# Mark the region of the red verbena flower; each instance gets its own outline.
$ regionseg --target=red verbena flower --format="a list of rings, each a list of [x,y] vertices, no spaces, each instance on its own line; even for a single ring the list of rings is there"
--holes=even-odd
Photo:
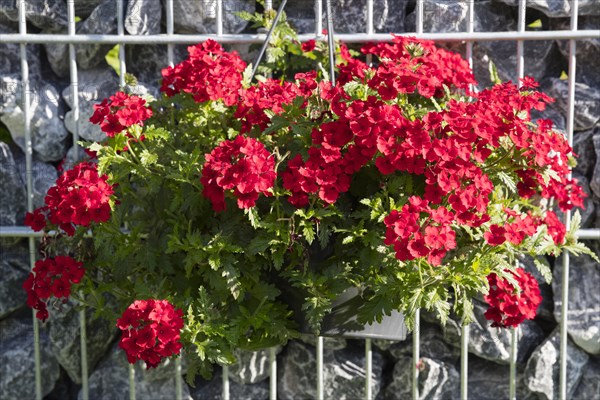
[[[146,105],[146,100],[136,95],[129,95],[122,92],[118,92],[109,99],[104,99],[101,104],[94,104],[94,112],[90,119],[91,123],[100,125],[101,130],[106,133],[108,137],[113,137],[128,127],[135,125],[143,126],[143,121],[152,116],[152,109]]]
[[[138,360],[144,360],[148,368],[155,368],[164,358],[179,354],[182,347],[180,340],[180,332],[184,325],[182,310],[176,308],[166,300],[159,300],[150,299],[146,300],[137,300],[128,307],[117,321],[116,326],[123,332],[119,345],[125,351],[129,363],[133,364]]]
[[[516,327],[526,319],[534,319],[536,315],[536,311],[542,300],[538,284],[534,277],[521,268],[517,268],[515,272],[510,272],[519,284],[518,288],[513,287],[507,280],[501,279],[493,273],[488,276],[488,280],[490,288],[488,294],[483,297],[489,306],[488,310],[484,314],[487,319],[493,321],[492,327]]]
[[[70,296],[72,284],[79,283],[85,274],[83,263],[79,262],[68,256],[55,256],[57,257],[44,259],[36,261],[33,270],[29,275],[23,285],[28,297],[27,301],[27,305],[32,308],[37,310],[36,317],[44,322],[48,318],[47,301],[50,297],[61,298],[66,298]]]
[[[41,210],[48,212],[48,218],[51,223],[60,227],[70,236],[74,234],[74,225],[88,226],[92,222],[104,222],[109,219],[111,210],[109,202],[110,198],[113,193],[113,187],[107,183],[107,175],[99,176],[96,164],[89,162],[84,162],[67,171],[57,180],[56,185],[50,188],[45,198],[46,207]]]
[[[276,177],[274,156],[258,140],[240,135],[233,140],[224,141],[210,153],[206,155],[206,161],[203,167],[200,181],[204,187],[202,194],[212,202],[213,210],[218,211],[225,211],[225,190],[231,190],[238,203],[238,208],[250,208],[254,206],[260,194],[271,196],[270,190],[273,186]]]

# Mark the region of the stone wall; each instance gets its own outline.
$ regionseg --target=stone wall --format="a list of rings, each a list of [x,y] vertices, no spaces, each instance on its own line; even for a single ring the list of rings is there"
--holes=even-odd
[[[56,167],[64,160],[73,161],[73,140],[74,121],[71,109],[67,45],[27,45],[32,94],[32,111],[34,206],[41,206],[45,192],[57,178]],[[27,241],[2,238],[0,248],[0,398],[34,398],[33,331],[31,317],[21,285],[29,270]],[[587,257],[571,259],[569,310],[568,397],[585,400],[600,397],[600,266]],[[0,43],[0,226],[22,225],[26,206],[25,183],[24,131],[22,119],[19,45]],[[600,37],[577,42],[577,59],[574,148],[580,159],[574,173],[587,191],[586,209],[582,211],[584,228],[600,227],[600,85]],[[537,320],[525,322],[519,332],[518,377],[518,397],[528,399],[555,399],[558,395],[559,336],[557,325],[562,307],[560,299],[562,266],[560,260],[553,260],[554,283],[541,285],[544,298]],[[52,318],[41,327],[42,386],[47,399],[81,398],[79,314],[69,303],[52,307]],[[508,398],[510,333],[490,327],[483,315],[486,306],[478,303],[469,346],[469,391],[473,399]],[[430,399],[458,399],[460,330],[455,320],[442,327],[428,315],[424,315],[421,327],[420,397]],[[116,330],[109,322],[94,318],[88,312],[87,335],[91,399],[127,398],[128,384],[125,356],[116,349]],[[568,42],[550,40],[525,42],[525,73],[534,76],[557,101],[538,117],[551,118],[558,128],[565,128],[567,83],[562,72],[568,70]],[[94,103],[115,92],[119,78],[104,60],[110,45],[77,45],[79,73],[80,136],[87,141],[103,138],[98,128],[87,123]],[[327,338],[324,361],[326,399],[356,399],[362,396],[364,375],[364,350],[360,341]],[[376,399],[410,399],[411,367],[411,338],[399,343],[375,342],[373,357],[373,391]],[[278,387],[280,399],[314,398],[316,383],[314,339],[305,338],[278,350]],[[267,352],[240,354],[239,363],[230,369],[232,399],[268,399]],[[156,93],[160,70],[166,63],[166,46],[127,46],[127,70],[139,78],[138,91]],[[493,59],[503,80],[516,79],[516,44],[512,42],[475,43],[476,76],[483,87],[488,83],[488,61]],[[210,33],[215,31],[215,0],[175,0],[174,15],[176,33]],[[125,34],[152,34],[165,32],[165,12],[162,0],[127,0],[125,15]],[[116,0],[76,0],[77,33],[116,33]],[[425,31],[450,32],[466,30],[467,2],[454,0],[424,0]],[[375,0],[374,24],[376,32],[411,32],[415,27],[414,0]],[[29,32],[50,33],[67,31],[66,0],[28,0],[26,13]],[[501,31],[516,30],[517,0],[476,0],[475,31]],[[568,29],[570,0],[528,0],[527,21],[531,30]],[[173,399],[175,393],[173,364],[167,364],[150,372],[137,365],[136,384],[137,399]],[[336,32],[360,32],[365,30],[366,0],[336,0],[334,6]],[[235,16],[234,11],[253,11],[257,7],[254,0],[224,0],[226,33],[250,32],[246,23]],[[314,32],[312,1],[290,0],[287,10],[290,19],[300,32]],[[217,367],[212,381],[198,380],[195,387],[184,386],[184,395],[196,399],[220,399],[221,371]],[[579,28],[600,29],[600,8],[597,0],[579,0]],[[0,34],[18,32],[16,0],[1,0],[0,5]],[[185,56],[185,46],[175,46],[177,59]],[[464,52],[464,45],[448,44],[453,49]],[[535,269],[529,260],[522,260],[528,270]],[[600,243],[589,242],[596,251],[600,251]],[[248,54],[248,47],[236,46],[243,53]]]

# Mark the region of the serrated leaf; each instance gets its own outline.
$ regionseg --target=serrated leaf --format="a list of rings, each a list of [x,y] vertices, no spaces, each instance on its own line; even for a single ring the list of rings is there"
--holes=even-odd
[[[515,182],[511,176],[506,173],[502,171],[501,171],[499,172],[498,173],[498,177],[507,188],[513,193],[517,193],[517,186]]]
[[[218,270],[221,266],[221,262],[220,257],[218,253],[214,253],[209,255],[208,262],[209,266],[214,270]]]
[[[501,79],[499,77],[497,69],[495,65],[492,60],[490,60],[488,66],[489,73],[490,75],[490,79],[493,84],[499,84],[501,83]]]
[[[143,166],[149,166],[155,164],[158,160],[158,156],[155,154],[150,152],[146,149],[144,149],[140,154],[139,159],[140,157],[140,161]]]
[[[314,228],[313,230],[312,224],[308,223],[305,223],[303,227],[303,235],[308,243],[308,244],[312,244],[313,240],[314,242],[315,237]]]
[[[226,282],[231,294],[236,300],[239,298],[241,291],[241,283],[239,280],[240,273],[238,269],[232,265],[226,265],[222,272],[222,277],[225,278]]]
[[[534,263],[536,267],[544,279],[547,284],[551,284],[552,280],[552,272],[547,261],[548,260],[542,259],[543,261],[535,257],[534,262]]]
[[[342,243],[343,244],[349,244],[353,242],[355,238],[354,236],[347,236],[343,238]]]

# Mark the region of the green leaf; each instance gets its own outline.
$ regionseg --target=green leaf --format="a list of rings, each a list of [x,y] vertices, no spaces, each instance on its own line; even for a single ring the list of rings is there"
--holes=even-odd
[[[315,238],[315,235],[314,230],[312,224],[308,223],[304,223],[303,226],[303,235],[308,243],[308,244],[312,244]]]
[[[120,70],[119,50],[120,46],[117,44],[106,53],[105,59],[108,65],[113,68],[113,69],[117,74],[119,77],[121,73]]]
[[[506,173],[502,171],[501,171],[497,173],[498,177],[507,188],[513,193],[517,193],[517,186],[515,182],[511,176]]]
[[[541,257],[539,258],[534,258],[534,263],[536,267],[546,282],[547,284],[551,284],[552,280],[552,272],[546,259]]]
[[[221,266],[221,262],[220,257],[218,253],[212,253],[214,254],[210,254],[208,260],[209,266],[214,270],[218,270]]]
[[[146,149],[144,149],[140,154],[139,158],[142,165],[146,167],[157,163],[158,159],[158,157],[156,154],[152,153]]]
[[[499,77],[497,69],[495,65],[491,59],[489,63],[488,67],[490,75],[490,79],[493,84],[499,84],[501,83],[501,79]]]

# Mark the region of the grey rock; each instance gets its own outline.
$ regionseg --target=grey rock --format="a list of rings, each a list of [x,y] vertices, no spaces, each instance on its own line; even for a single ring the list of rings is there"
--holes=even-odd
[[[125,354],[116,344],[109,352],[106,358],[100,362],[98,366],[89,377],[89,391],[90,399],[124,399],[129,397],[129,380],[128,365]],[[175,385],[175,371],[173,370],[172,378],[160,380],[146,380],[140,373],[135,373],[135,384],[136,398],[141,399],[164,400],[170,400],[176,398]],[[183,384],[182,388],[184,400],[190,398],[188,385]],[[78,396],[79,400],[83,399],[81,390]]]
[[[572,2],[568,0],[529,0],[526,6],[541,11],[549,17],[565,17],[570,16]],[[597,0],[583,0],[579,2],[578,15],[600,15],[600,10],[598,6]],[[518,6],[519,0],[498,0],[504,3],[513,6]]]
[[[460,378],[458,372],[454,366],[445,362],[423,356],[419,361],[419,375],[418,379],[419,399],[443,399],[460,398],[459,388]],[[393,372],[393,381],[385,388],[385,399],[401,400],[411,398],[412,390],[412,373],[413,359],[410,357],[400,357],[395,365]]]
[[[162,8],[160,0],[129,0],[126,11],[124,22],[124,27],[129,34],[136,35],[159,34]]]
[[[517,82],[517,72],[516,68],[517,62],[516,45],[514,42],[502,41],[494,41],[490,42],[482,42],[474,44],[474,72],[476,79],[482,87],[486,87],[491,85],[489,74],[489,66],[490,60],[496,66],[499,78],[503,81],[508,81]],[[553,41],[529,41],[524,44],[524,56],[526,60],[524,68],[524,75],[530,76],[539,81],[549,74],[550,68],[556,58],[557,50]]]
[[[0,76],[0,116],[13,110],[17,102],[21,100],[22,92],[21,81],[16,73],[11,75]]]
[[[559,370],[560,360],[559,354],[560,350],[560,334],[557,328],[534,352],[529,359],[525,368],[525,376],[524,380],[527,388],[541,399],[558,399]],[[589,358],[589,356],[568,340],[567,353],[567,398],[572,398],[573,394],[582,375]]]
[[[216,33],[216,10],[217,0],[181,0],[173,3],[173,10],[174,28],[177,33]],[[255,2],[250,0],[223,0],[223,29],[224,33],[240,33],[245,29],[248,23],[237,16],[236,13],[242,11],[253,13],[255,9]]]
[[[324,346],[323,361],[324,387],[324,398],[345,400],[362,398],[364,394],[364,381],[366,373],[364,367],[365,358],[364,349],[348,347],[342,350],[331,350]],[[280,399],[312,398],[316,396],[316,363],[315,348],[297,341],[290,341],[281,356],[281,367],[278,371],[278,391]],[[381,388],[381,378],[383,363],[383,357],[375,350],[372,354],[373,367],[372,371],[372,394],[375,399]]]
[[[600,377],[600,358],[596,357],[590,357],[589,361],[582,375],[578,386],[574,393],[573,398],[575,400],[587,400],[600,398],[600,380],[597,378]]]
[[[6,143],[0,141],[0,186],[3,190],[0,190],[0,226],[13,226],[22,223],[26,209],[26,193],[20,177],[20,173],[10,148]]]
[[[80,322],[80,313],[75,307],[75,300],[70,300],[54,311],[49,322],[49,336],[53,354],[74,383],[81,384],[81,345]],[[116,330],[112,324],[105,320],[92,317],[92,312],[86,309],[86,323],[88,371],[92,371],[94,367],[103,356],[110,348],[115,336]]]
[[[139,81],[146,82],[150,84],[156,84],[162,79],[161,70],[168,66],[167,62],[168,58],[167,47],[159,45],[130,45],[125,48],[127,67],[127,72],[135,76]],[[186,46],[175,45],[174,48],[174,63],[176,64],[185,59],[188,55]]]
[[[332,3],[332,14],[334,18],[334,33],[355,33],[366,32],[367,27],[366,18],[367,13],[366,2],[359,0],[339,0]],[[375,32],[387,33],[394,32],[404,32],[404,21],[407,1],[403,0],[375,0],[373,8],[374,10],[374,28]],[[297,0],[290,2],[286,5],[286,14],[291,25],[300,33],[315,33],[315,15],[314,2]],[[325,3],[323,3],[323,17],[322,26],[326,30],[326,20]]]
[[[591,179],[597,160],[598,159],[594,148],[593,136],[596,134],[600,137],[600,127],[595,128],[597,129],[583,132],[578,132],[573,138],[573,150],[576,155],[577,153],[577,165],[573,170],[588,178]],[[600,140],[598,143],[598,151],[600,154]]]
[[[574,343],[587,352],[593,354],[600,354],[600,290],[600,264],[587,255],[583,255],[579,257],[570,257],[571,270],[569,276],[569,293],[567,331]],[[561,297],[563,268],[561,258],[554,267],[552,288],[554,292],[554,313],[556,321],[560,321],[562,310],[562,302]]]
[[[139,362],[135,364],[135,373],[140,376],[143,380],[148,382],[170,380],[176,375],[176,362],[175,358],[171,357],[163,359],[161,363],[155,368],[148,368],[144,362]],[[185,357],[181,356],[181,373],[184,374],[187,369],[187,365],[185,361]]]
[[[583,131],[593,129],[600,119],[600,88],[594,88],[582,83],[575,83],[575,100],[574,131]],[[552,86],[548,94],[556,99],[557,104],[565,116],[567,114],[568,84],[567,80],[562,80],[555,78],[550,79]]]
[[[481,400],[489,400],[506,399],[510,398],[510,372],[509,368],[481,359],[477,357],[471,356],[468,362],[468,386],[469,396]],[[537,400],[536,396],[531,393],[524,384],[524,368],[517,366],[516,393],[518,399],[529,400]]]
[[[69,135],[63,123],[62,118],[64,112],[58,91],[55,87],[48,83],[32,92],[30,104],[30,129],[34,156],[41,161],[57,161],[63,158],[67,151],[66,140]],[[20,104],[5,104],[4,112],[0,119],[9,130],[14,142],[25,152],[25,135],[24,110]]]
[[[22,72],[21,70],[20,45],[15,43],[0,43],[0,76],[15,75],[20,81]],[[41,78],[40,45],[30,44],[26,46],[26,51],[28,64],[30,85],[30,90],[38,84]],[[0,35],[10,33],[18,33],[13,24],[7,23],[0,18]],[[22,91],[21,86],[18,91]]]
[[[77,28],[77,34],[109,34],[116,33],[117,29],[117,2],[113,0],[105,0],[95,8],[87,19],[80,24]],[[78,66],[84,69],[89,69],[98,66],[104,59],[107,52],[115,45],[109,44],[102,44],[96,43],[92,44],[80,45],[76,47],[76,55]]]
[[[420,344],[419,351],[421,356],[439,361],[445,362],[451,365],[455,365],[460,360],[460,349],[445,342],[441,328],[436,325],[422,322],[420,326]],[[412,356],[412,334],[406,341],[393,343],[388,349],[393,358],[397,360]]]
[[[236,349],[234,353],[237,362],[229,367],[229,372],[231,379],[241,384],[252,384],[260,382],[270,377],[269,360],[269,349],[260,350],[255,352],[252,352]],[[276,353],[281,352],[281,347],[277,346]]]
[[[502,328],[495,328],[491,327],[491,322],[486,319],[484,314],[488,306],[476,300],[474,302],[474,310],[475,320],[470,324],[469,352],[482,358],[502,364],[508,364],[510,359],[510,351],[511,335],[510,330]],[[525,363],[529,354],[543,339],[544,335],[540,327],[534,322],[526,319],[519,327],[517,337],[518,354],[517,363]],[[461,331],[459,322],[450,318],[447,324],[442,328],[446,342],[456,347],[460,348],[460,339]]]
[[[113,70],[106,65],[90,70],[80,71],[78,91],[79,93],[79,118],[78,122],[79,134],[82,139],[89,141],[103,141],[107,136],[101,131],[99,126],[90,123],[89,119],[92,115],[94,111],[93,105],[99,103],[104,99],[114,94],[118,89],[118,78]],[[65,126],[72,134],[75,130],[75,125],[73,111],[68,111],[65,116]],[[71,85],[63,90],[62,95],[68,106],[72,108],[71,93]]]
[[[57,28],[67,26],[67,9],[65,0],[36,0],[25,2],[25,13],[27,21],[39,28]],[[18,22],[18,6],[16,1],[12,0],[4,0],[0,6],[0,17],[3,16],[9,20]]]
[[[596,197],[600,197],[600,132],[595,132],[592,138],[593,148],[595,153],[596,159],[595,165],[590,183],[590,187],[593,192],[596,196]]]
[[[463,32],[467,30],[468,7],[468,2],[452,2],[444,0],[425,0],[423,4],[423,32]],[[495,31],[505,31],[515,29],[516,25],[513,14],[509,8],[491,1],[478,1],[474,9],[475,13],[474,18],[474,31],[478,32]],[[406,18],[406,31],[411,32],[416,31],[416,14],[413,10]]]
[[[0,321],[0,392],[3,398],[10,399],[35,399],[35,373],[34,350],[33,323],[30,313],[25,313],[23,317],[9,318]],[[59,366],[49,349],[48,339],[43,329],[40,332],[40,353],[42,386],[42,394],[46,395],[51,392],[60,374]]]
[[[27,247],[21,246],[6,248],[0,245],[0,276],[2,276],[2,280],[0,280],[0,320],[4,318],[12,312],[26,305],[27,296],[25,291],[21,288],[29,273],[29,253]]]
[[[87,18],[92,12],[103,0],[77,0],[74,5],[75,7],[75,14],[82,18]]]
[[[58,177],[57,170],[53,165],[35,160],[32,161],[32,183],[33,203],[33,207],[36,208],[43,206],[45,197],[49,188],[54,185]],[[26,163],[24,154],[19,152],[15,154],[15,160],[21,181],[24,188],[26,187]]]
[[[597,73],[597,66],[600,65],[600,38],[589,38],[576,41],[576,48],[577,63],[576,74],[576,81],[586,84],[593,87],[600,87],[600,74]],[[600,16],[592,16],[584,17],[580,16],[578,19],[578,30],[596,29],[600,29]],[[552,19],[551,29],[564,30],[570,29],[570,23],[569,19]],[[569,57],[569,42],[565,40],[557,41],[560,51],[565,57]]]
[[[190,388],[191,398],[195,400],[222,400],[222,369],[217,367],[211,380],[205,380],[199,377],[196,380],[195,387]],[[265,400],[269,399],[269,380],[264,380],[255,384],[241,384],[231,379],[229,383],[230,398],[237,400]]]
[[[584,176],[578,173],[573,173],[573,178],[577,180],[578,184],[582,187],[587,196],[584,200],[584,208],[582,209],[578,207],[573,209],[573,212],[579,212],[581,216],[581,228],[593,228],[595,220],[595,210],[596,206],[591,190],[588,179]]]
[[[67,44],[61,43],[45,43],[44,46],[48,63],[52,71],[61,78],[67,78],[70,72],[69,49]],[[68,29],[61,29],[59,30],[45,30],[41,33],[50,34],[68,34]]]

